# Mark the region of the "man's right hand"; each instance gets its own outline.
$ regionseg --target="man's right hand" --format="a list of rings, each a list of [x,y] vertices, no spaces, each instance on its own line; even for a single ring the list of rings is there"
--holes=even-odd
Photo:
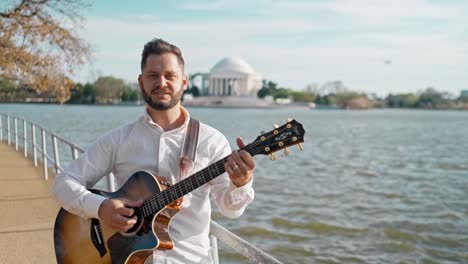
[[[117,199],[108,199],[104,200],[100,206],[98,214],[100,219],[106,224],[111,227],[117,231],[121,232],[125,232],[131,228],[137,221],[137,216],[131,216],[135,213],[133,208],[139,207],[143,201],[134,201],[123,198],[119,198]]]

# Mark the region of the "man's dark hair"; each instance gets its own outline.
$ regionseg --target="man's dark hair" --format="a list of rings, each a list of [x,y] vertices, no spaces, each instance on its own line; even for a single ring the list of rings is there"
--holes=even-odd
[[[144,48],[142,53],[141,66],[141,71],[145,67],[148,56],[153,54],[160,55],[164,54],[165,53],[171,53],[175,55],[176,56],[181,67],[184,69],[184,59],[183,59],[181,50],[176,46],[165,41],[164,40],[155,38],[144,45]]]

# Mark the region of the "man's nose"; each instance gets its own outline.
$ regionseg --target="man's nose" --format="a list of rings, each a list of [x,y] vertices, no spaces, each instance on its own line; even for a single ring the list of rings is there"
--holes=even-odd
[[[162,88],[166,86],[166,81],[164,77],[165,76],[161,76],[157,78],[155,84],[156,87],[158,88]]]

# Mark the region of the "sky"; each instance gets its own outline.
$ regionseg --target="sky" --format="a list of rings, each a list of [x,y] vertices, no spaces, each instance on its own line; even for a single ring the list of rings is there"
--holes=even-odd
[[[76,73],[76,79],[82,82],[95,80],[99,75],[112,75],[132,82],[137,80],[143,44],[154,38],[161,38],[181,48],[186,64],[186,73],[207,72],[222,58],[230,56],[243,58],[266,79],[274,81],[281,87],[302,90],[309,84],[322,85],[329,81],[340,80],[348,89],[385,96],[390,93],[402,93],[417,92],[429,87],[456,95],[463,89],[468,89],[468,1],[464,0],[236,0],[206,1],[202,0],[154,1],[114,1],[90,0],[89,7],[82,11],[85,21],[79,35],[89,42],[94,51],[93,62],[85,65]]]

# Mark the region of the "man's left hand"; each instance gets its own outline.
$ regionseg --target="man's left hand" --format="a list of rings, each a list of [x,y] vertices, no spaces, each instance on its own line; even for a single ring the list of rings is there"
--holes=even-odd
[[[229,156],[225,165],[225,169],[229,176],[232,183],[238,187],[242,186],[248,183],[252,178],[255,167],[255,163],[253,157],[246,151],[243,150],[239,151],[233,151],[231,155]],[[243,138],[238,137],[236,141],[239,148],[244,148],[245,144],[242,139]]]

